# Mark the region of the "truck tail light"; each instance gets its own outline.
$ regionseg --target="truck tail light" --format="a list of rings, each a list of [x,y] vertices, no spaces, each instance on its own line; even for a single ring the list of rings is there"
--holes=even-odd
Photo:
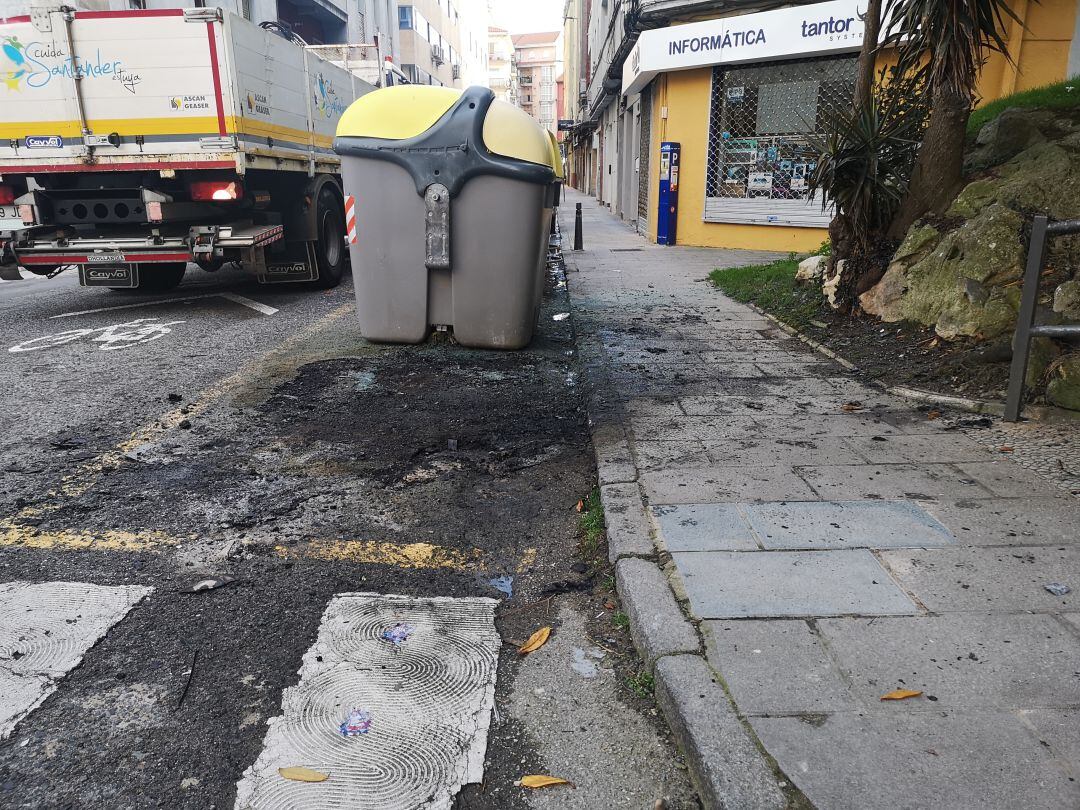
[[[13,187],[9,185],[0,184],[0,205],[10,205],[14,203],[15,195]]]
[[[193,201],[229,201],[238,200],[243,197],[243,185],[238,181],[197,181],[191,183],[190,188],[191,197]]]

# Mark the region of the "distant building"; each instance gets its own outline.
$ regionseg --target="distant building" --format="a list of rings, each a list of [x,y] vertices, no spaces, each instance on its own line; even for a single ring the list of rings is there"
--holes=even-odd
[[[401,53],[401,69],[412,83],[462,88],[472,84],[488,85],[488,12],[485,0],[415,0],[410,4],[398,3],[398,31]]]
[[[514,61],[517,73],[517,103],[549,131],[556,132],[559,113],[557,80],[562,74],[563,46],[563,31],[513,35]]]
[[[517,75],[513,39],[506,29],[490,26],[488,30],[488,85],[495,93],[498,99],[517,105]]]

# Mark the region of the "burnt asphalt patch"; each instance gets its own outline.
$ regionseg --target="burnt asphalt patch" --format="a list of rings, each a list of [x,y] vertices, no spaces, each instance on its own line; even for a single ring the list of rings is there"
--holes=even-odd
[[[5,505],[5,517],[29,504],[56,508],[16,520],[39,531],[160,531],[181,542],[135,553],[10,547],[0,551],[0,580],[70,580],[151,585],[156,589],[102,640],[44,704],[0,746],[0,805],[16,807],[229,807],[239,775],[259,754],[267,718],[278,714],[282,689],[295,683],[301,656],[314,640],[321,615],[334,593],[365,590],[385,593],[500,596],[487,580],[503,573],[514,577],[512,608],[540,594],[549,583],[575,579],[576,502],[593,484],[595,476],[581,396],[572,383],[571,324],[552,321],[550,298],[532,348],[514,353],[475,352],[448,345],[377,349],[354,338],[347,328],[331,351],[298,347],[296,356],[313,361],[277,376],[267,372],[243,394],[202,412],[88,479],[87,491],[70,498],[44,496],[59,469],[87,462],[123,429],[87,430],[88,442],[40,450],[55,461],[32,468],[37,495]],[[408,544],[427,543],[462,555],[465,565],[427,568],[345,559],[313,559],[307,548],[315,540]],[[535,759],[513,721],[492,731],[491,772],[510,776]],[[192,594],[183,591],[206,574],[230,575],[236,581],[212,591]],[[500,664],[500,693],[512,680],[516,651],[507,645]],[[469,807],[508,807],[523,801],[503,792],[497,801],[473,795]],[[533,619],[523,613],[508,615],[504,636],[522,635]],[[92,426],[92,414],[79,410],[73,421]],[[14,466],[38,464],[35,458],[17,458]],[[166,363],[169,353],[159,347],[156,362]]]

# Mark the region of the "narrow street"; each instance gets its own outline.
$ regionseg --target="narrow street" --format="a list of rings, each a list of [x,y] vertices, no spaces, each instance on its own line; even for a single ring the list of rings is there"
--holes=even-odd
[[[552,317],[569,309],[564,282],[550,281],[538,339],[523,353],[479,352],[446,344],[375,346],[360,338],[349,283],[325,294],[262,288],[225,269],[214,276],[192,272],[182,288],[157,298],[80,289],[73,275],[0,284],[1,324],[0,597],[33,617],[0,638],[15,675],[22,652],[66,627],[65,649],[31,686],[0,701],[0,805],[7,807],[232,807],[242,778],[264,751],[268,720],[283,715],[283,690],[293,687],[336,594],[499,599],[495,614],[501,643],[493,715],[482,782],[464,787],[455,806],[466,808],[553,807],[697,807],[688,779],[646,689],[633,689],[641,667],[619,615],[604,552],[583,543],[576,504],[595,487],[595,470],[577,374],[571,321]],[[426,763],[391,760],[384,783],[406,798]],[[529,793],[515,783],[528,773],[559,775],[577,789]],[[541,655],[520,656],[515,649],[543,625],[555,630]],[[327,715],[313,732],[335,737],[349,707]],[[339,667],[343,680],[366,678],[360,661]],[[207,579],[215,588],[190,592]]]

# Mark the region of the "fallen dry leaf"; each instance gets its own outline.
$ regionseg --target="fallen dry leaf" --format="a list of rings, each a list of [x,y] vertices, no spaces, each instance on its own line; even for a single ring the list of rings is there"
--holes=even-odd
[[[1004,445],[998,448],[1001,453],[1010,453],[1014,452],[1014,448],[1012,446]]]
[[[303,782],[322,782],[328,780],[328,775],[305,767],[296,766],[292,767],[283,767],[278,769],[279,775],[286,779]]]
[[[918,690],[900,689],[896,689],[884,695],[879,699],[883,701],[902,700],[923,695],[923,692]]]
[[[567,785],[574,787],[572,783],[563,778],[545,775],[528,775],[521,778],[521,785],[528,788],[535,789],[561,785]]]
[[[580,513],[584,511],[584,501],[580,499],[577,503],[575,508],[576,512]]]
[[[941,416],[941,412],[936,410],[932,410],[927,413],[927,420],[936,420]]]
[[[857,411],[863,409],[862,403],[858,401],[851,401],[843,404],[841,409],[846,412],[850,412]]]
[[[518,652],[523,655],[528,654],[542,647],[547,641],[551,633],[552,627],[546,626],[533,633],[525,643],[519,648]]]

